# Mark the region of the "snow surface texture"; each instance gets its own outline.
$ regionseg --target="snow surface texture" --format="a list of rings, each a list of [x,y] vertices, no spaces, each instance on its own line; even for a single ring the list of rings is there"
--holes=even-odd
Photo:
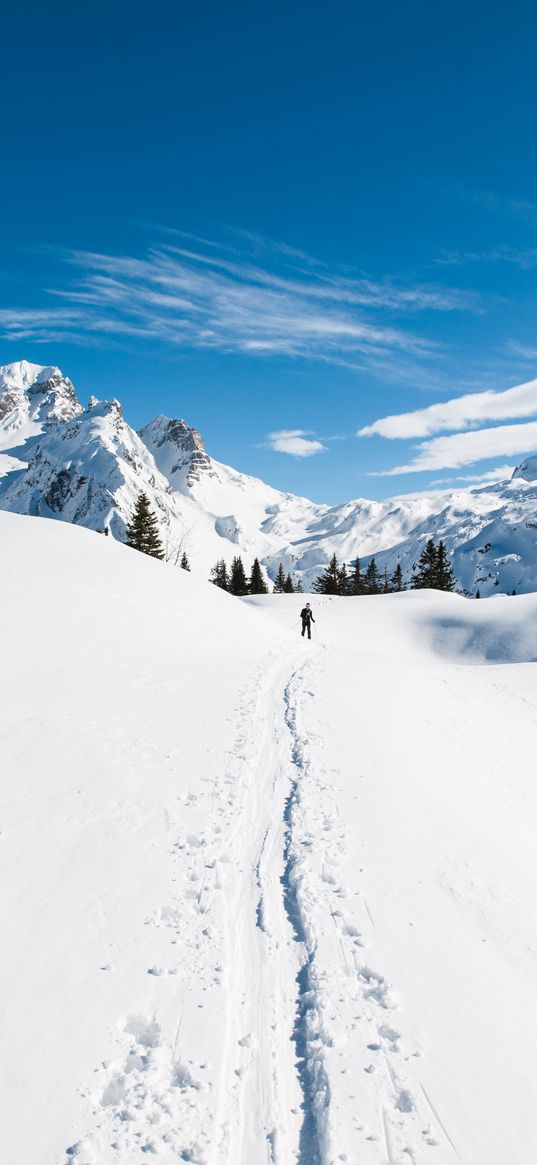
[[[474,601],[428,592],[354,599],[312,598],[316,620],[311,644],[298,635],[299,596],[272,596],[244,602],[85,529],[0,513],[4,631],[0,730],[3,756],[0,821],[2,1064],[2,1162],[9,1165],[171,1165],[181,1161],[206,1165],[525,1165],[536,1157],[535,1098],[537,927],[536,777],[537,713],[537,596]]]
[[[100,402],[92,398],[87,409],[82,409],[70,381],[56,368],[44,368],[24,362],[0,367],[0,509],[60,519],[97,530],[109,526],[113,535],[122,541],[140,489],[145,489],[158,519],[167,560],[177,563],[186,550],[194,572],[206,578],[217,559],[242,555],[248,569],[256,555],[274,580],[280,562],[307,590],[335,552],[342,563],[375,554],[381,570],[392,572],[399,561],[407,582],[428,537],[443,538],[451,556],[459,590],[466,594],[523,593],[537,590],[537,456],[528,459],[515,471],[512,480],[475,488],[412,494],[380,502],[360,499],[332,507],[287,494],[215,461],[207,454],[201,435],[184,421],[159,416],[137,433],[127,424],[118,401]]]

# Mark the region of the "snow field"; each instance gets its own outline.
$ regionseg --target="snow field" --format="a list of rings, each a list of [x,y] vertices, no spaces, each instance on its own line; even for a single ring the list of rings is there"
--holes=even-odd
[[[189,576],[83,529],[0,513],[4,629],[0,739],[5,760],[0,788],[1,925],[7,956],[0,965],[0,991],[7,1002],[0,1062],[5,1109],[1,1156],[6,1164],[89,1165],[177,1165],[452,1165],[526,1165],[537,1149],[534,1124],[536,919],[536,652],[537,597],[470,601],[427,593],[336,601],[312,595],[316,624],[311,645],[300,638],[296,620],[305,596],[271,596],[240,602]]]
[[[315,909],[323,900],[318,888],[325,877],[329,891],[333,870],[318,873],[320,837],[339,867],[331,889],[341,941],[339,991],[337,958],[327,948],[326,904],[315,919],[315,968],[324,975],[323,1010],[328,1017],[320,1043],[331,1091],[320,1161],[383,1164],[404,1161],[524,1162],[535,1154],[537,1138],[532,1117],[537,1019],[533,1000],[537,958],[536,799],[537,678],[534,665],[520,660],[534,657],[537,600],[534,596],[473,602],[453,596],[407,594],[367,599],[332,600],[312,595],[320,653],[306,665],[296,703],[302,754],[307,757],[306,776],[300,785],[300,813],[311,848],[303,867]],[[277,606],[269,600],[251,600],[285,622],[288,597]],[[336,809],[322,811],[323,797]],[[490,655],[504,663],[488,665]]]

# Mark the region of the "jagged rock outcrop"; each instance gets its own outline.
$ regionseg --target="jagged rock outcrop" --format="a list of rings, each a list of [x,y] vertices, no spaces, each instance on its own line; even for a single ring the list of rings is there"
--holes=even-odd
[[[171,419],[160,415],[138,432],[140,436],[174,489],[180,489],[184,486],[190,487],[201,480],[203,476],[216,477],[216,472],[208,455],[200,433],[181,419]]]
[[[36,424],[46,424],[53,420],[67,421],[82,410],[72,383],[56,366],[43,367],[23,361],[18,363],[0,367],[0,423],[4,423],[4,430],[14,434],[29,422]],[[9,417],[9,427],[5,424]]]

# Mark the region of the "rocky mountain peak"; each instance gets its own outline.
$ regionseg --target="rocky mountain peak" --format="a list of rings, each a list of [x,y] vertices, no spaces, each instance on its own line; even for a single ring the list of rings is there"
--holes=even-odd
[[[28,420],[44,423],[53,420],[68,420],[82,412],[82,407],[78,399],[72,382],[55,366],[39,366],[26,361],[21,361],[0,367],[0,421],[7,419],[13,413],[14,428]]]
[[[160,469],[168,478],[173,487],[178,488],[180,477],[189,488],[204,476],[217,477],[216,472],[208,455],[201,434],[182,419],[158,416],[138,433],[153,455]]]

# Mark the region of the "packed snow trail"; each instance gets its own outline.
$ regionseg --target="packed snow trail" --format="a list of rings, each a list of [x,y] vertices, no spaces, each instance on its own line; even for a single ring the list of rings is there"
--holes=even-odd
[[[537,786],[534,759],[537,749],[536,597],[476,603],[428,593],[354,600],[313,600],[318,643],[288,632],[297,615],[296,596],[275,596],[244,604],[97,535],[64,525],[0,514],[6,558],[2,577],[4,682],[0,713],[0,738],[5,759],[0,788],[0,919],[6,954],[0,966],[0,990],[5,1006],[1,1060],[3,1101],[2,1162],[40,1165],[178,1165],[455,1165],[525,1165],[537,1155],[533,1112],[537,1023],[533,997],[537,962]]]

